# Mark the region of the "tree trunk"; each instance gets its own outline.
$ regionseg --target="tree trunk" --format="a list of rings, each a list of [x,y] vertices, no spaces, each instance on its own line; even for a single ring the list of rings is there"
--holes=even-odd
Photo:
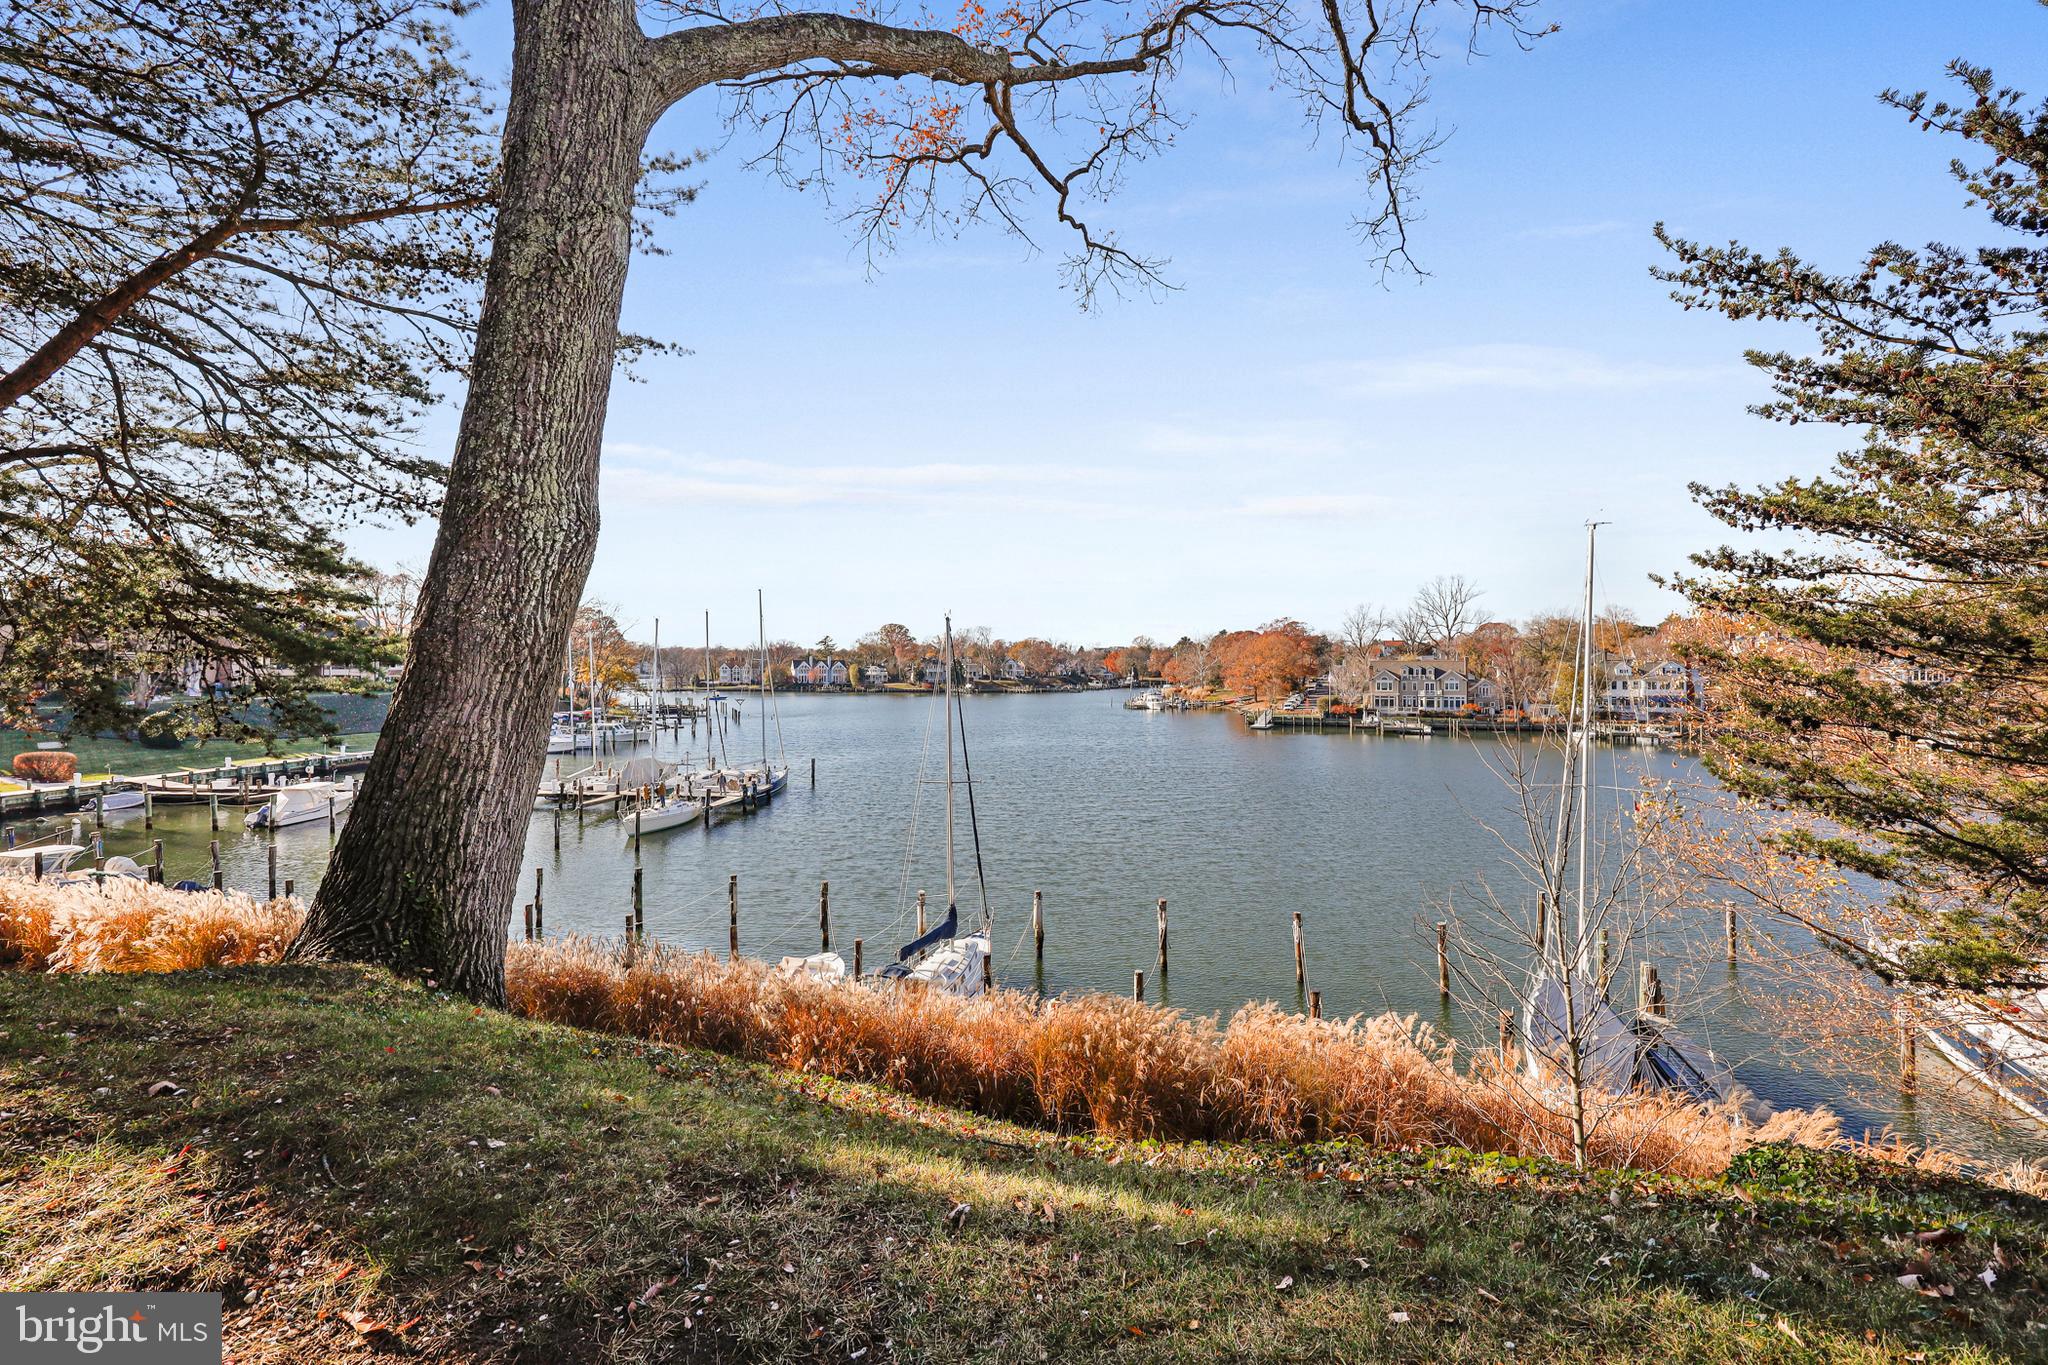
[[[373,961],[428,975],[481,1003],[503,1003],[505,954],[519,861],[541,769],[558,665],[596,547],[599,454],[629,252],[629,230],[641,148],[655,112],[632,78],[642,40],[629,0],[514,0],[515,51],[504,139],[504,180],[474,361],[439,529],[403,676],[360,792],[293,955]]]

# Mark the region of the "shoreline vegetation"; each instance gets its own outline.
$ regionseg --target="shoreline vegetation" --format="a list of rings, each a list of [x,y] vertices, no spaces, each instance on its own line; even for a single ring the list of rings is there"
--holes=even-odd
[[[0,1273],[13,1288],[213,1288],[228,1296],[227,1339],[235,1361],[605,1359],[1053,1359],[1108,1350],[1161,1360],[1341,1358],[1510,1359],[2005,1360],[2037,1352],[2048,1203],[1958,1176],[1940,1156],[1842,1142],[1821,1123],[1795,1133],[1830,1145],[1727,1141],[1727,1126],[1650,1113],[1630,1153],[1665,1165],[1576,1172],[1516,1143],[1406,1021],[1314,1022],[1243,1012],[1225,1028],[1126,1000],[968,1001],[785,981],[759,965],[593,943],[514,945],[510,1014],[369,968],[275,965],[302,912],[296,903],[135,887],[115,892],[0,887],[0,1072],[9,1096],[0,1145]]]
[[[648,943],[574,936],[507,945],[508,1009],[528,1019],[678,1047],[699,1047],[788,1069],[886,1085],[912,1096],[1054,1131],[1130,1140],[1315,1142],[1344,1137],[1390,1147],[1448,1146],[1551,1160],[1569,1155],[1564,1115],[1494,1049],[1458,1047],[1409,1015],[1304,1018],[1252,1001],[1224,1020],[1100,993],[1044,999],[1017,989],[971,998],[786,976],[764,962]],[[0,976],[145,973],[280,964],[306,912],[300,899],[183,891],[125,878],[100,887],[10,880],[0,883]],[[1856,1151],[1943,1175],[1965,1172],[1968,1163],[1952,1152],[1847,1136],[1828,1110],[1782,1110],[1760,1125],[1739,1123],[1734,1113],[1630,1091],[1603,1098],[1594,1166],[1702,1177],[1718,1174],[1749,1146],[1777,1143]],[[2048,1191],[2048,1173],[2020,1162],[2005,1177],[2024,1190]]]

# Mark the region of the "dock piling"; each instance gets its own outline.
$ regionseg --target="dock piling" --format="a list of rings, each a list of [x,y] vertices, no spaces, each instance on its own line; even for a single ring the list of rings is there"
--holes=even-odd
[[[729,876],[729,948],[731,960],[737,962],[739,955],[739,912],[738,877],[736,873]]]
[[[1042,909],[1042,892],[1034,890],[1033,895],[1032,915],[1035,961],[1041,968],[1043,963],[1044,927]]]
[[[636,937],[644,937],[643,869],[636,866],[633,870],[632,887],[632,918]]]
[[[862,979],[863,971],[863,940],[857,936],[853,942],[853,981],[858,982]]]
[[[1501,1009],[1498,1013],[1498,1042],[1501,1061],[1504,1066],[1511,1064],[1513,1052],[1513,1016],[1511,1010]]]
[[[331,839],[335,836],[337,831],[337,806],[335,797],[331,792],[327,798],[328,830]]]
[[[210,840],[210,855],[212,886],[215,891],[221,891],[223,887],[223,876],[221,864],[219,840]]]
[[[1156,907],[1157,919],[1157,969],[1162,980],[1168,975],[1168,904],[1166,898],[1158,898]]]
[[[1133,970],[1133,1001],[1144,1002],[1144,972],[1140,970]]]
[[[1640,1015],[1663,1017],[1668,1013],[1668,1006],[1656,965],[1648,962],[1639,963],[1637,1008]]]
[[[209,792],[209,811],[210,829],[214,832],[218,832],[220,828],[219,815],[219,798],[217,792]]]
[[[916,913],[917,936],[921,938],[927,931],[926,903],[927,895],[926,890],[920,889],[917,894]]]
[[[144,795],[145,829],[153,828],[154,824],[153,803],[154,792],[145,788]]]
[[[1901,1091],[1908,1095],[1917,1094],[1917,1031],[1911,1007],[1905,1000],[1900,1000],[1896,1010]]]
[[[1448,999],[1450,994],[1450,977],[1448,943],[1448,923],[1440,920],[1435,926],[1437,976],[1440,999]]]
[[[829,911],[829,881],[821,881],[819,897],[819,921],[821,937],[821,951],[831,951],[831,937]]]
[[[283,894],[285,899],[290,900],[294,895],[294,880],[288,878],[284,881],[283,888]]]
[[[1727,960],[1731,963],[1736,962],[1738,945],[1738,930],[1736,909],[1730,905],[1724,912],[1724,918]]]
[[[1292,915],[1293,947],[1296,983],[1299,988],[1305,983],[1305,960],[1301,911],[1294,911]]]
[[[534,937],[534,929],[533,906],[529,901],[523,906],[524,936],[526,941],[531,942]]]
[[[1320,1020],[1322,1016],[1322,993],[1319,989],[1309,991],[1309,1017],[1314,1020]]]
[[[277,898],[278,876],[277,844],[273,841],[267,845],[267,883],[268,899],[273,900]]]

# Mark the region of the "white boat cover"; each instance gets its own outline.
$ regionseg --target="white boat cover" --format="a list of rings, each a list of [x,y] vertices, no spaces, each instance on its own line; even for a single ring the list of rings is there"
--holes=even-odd
[[[784,956],[777,965],[777,972],[790,977],[805,977],[819,981],[840,981],[847,977],[847,967],[842,957],[834,952],[827,951],[807,956]]]

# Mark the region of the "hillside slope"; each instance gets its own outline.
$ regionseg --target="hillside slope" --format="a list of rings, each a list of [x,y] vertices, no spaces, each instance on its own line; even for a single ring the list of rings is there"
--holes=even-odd
[[[233,1360],[1063,1360],[1112,1354],[1135,1360],[2014,1360],[2047,1357],[2048,1209],[2036,1201],[1810,1152],[1764,1147],[1743,1156],[1731,1184],[1575,1176],[1543,1165],[1451,1154],[1162,1146],[1066,1139],[904,1099],[889,1092],[517,1020],[361,969],[264,967],[162,975],[68,976],[0,973],[0,1284],[7,1288],[221,1288],[229,1294]]]

